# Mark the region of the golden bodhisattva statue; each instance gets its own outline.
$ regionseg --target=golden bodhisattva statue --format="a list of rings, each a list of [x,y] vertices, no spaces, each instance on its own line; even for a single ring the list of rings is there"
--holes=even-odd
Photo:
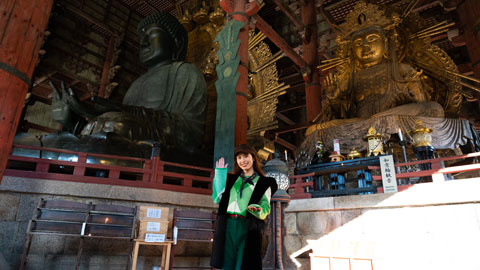
[[[412,129],[417,118],[436,119],[424,121],[435,125],[446,120],[444,115],[453,116],[459,111],[462,98],[461,89],[457,78],[445,75],[445,71],[458,72],[457,68],[445,52],[429,42],[428,37],[416,34],[422,27],[420,18],[414,14],[396,14],[394,9],[388,12],[375,5],[360,1],[347,16],[344,24],[334,27],[337,33],[337,57],[326,61],[319,68],[323,70],[337,68],[324,77],[325,97],[321,114],[317,118],[317,122],[307,130],[307,136],[298,153],[299,167],[307,165],[313,159],[316,141],[322,141],[327,149],[331,150],[333,139],[340,139],[342,153],[347,153],[353,149],[365,152],[367,144],[363,139],[369,127],[374,127],[388,140],[391,134],[397,133],[399,128],[408,131]],[[439,145],[454,149],[454,144],[464,144],[467,139],[458,137],[453,141],[445,142],[446,136],[438,139]],[[465,127],[462,131],[463,136],[472,139],[474,135]]]

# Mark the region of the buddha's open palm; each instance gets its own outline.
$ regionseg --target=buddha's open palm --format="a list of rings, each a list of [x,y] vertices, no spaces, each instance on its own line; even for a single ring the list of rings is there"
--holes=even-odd
[[[326,95],[328,99],[333,100],[340,98],[345,95],[348,89],[349,73],[344,68],[338,67],[337,71],[328,73],[324,78],[325,90]]]

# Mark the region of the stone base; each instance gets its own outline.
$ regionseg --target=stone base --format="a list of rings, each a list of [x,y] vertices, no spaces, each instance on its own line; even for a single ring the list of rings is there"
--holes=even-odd
[[[11,177],[4,177],[0,185],[0,250],[5,258],[7,266],[3,266],[0,256],[0,269],[18,269],[25,244],[27,227],[41,198],[75,201],[84,203],[125,205],[130,207],[143,205],[160,206],[209,212],[216,209],[209,195],[203,195],[148,189],[57,181]],[[31,246],[26,269],[63,269],[74,269],[80,239],[73,237],[38,235],[34,235]],[[86,239],[79,269],[97,269],[108,270],[125,269],[128,254],[129,241],[121,240],[97,239]],[[175,257],[173,262],[174,266],[208,266],[211,252],[211,245],[207,243],[178,242],[175,248]],[[151,246],[142,246],[139,252],[137,269],[151,269],[155,265],[161,265],[161,249]],[[172,220],[173,210],[168,219]]]
[[[292,255],[298,263],[302,259],[311,259],[311,268],[316,270],[333,269],[349,261],[362,269],[388,270],[395,269],[462,269],[473,270],[480,269],[480,262],[477,258],[476,254],[480,247],[480,178],[448,181],[439,183],[425,183],[415,185],[404,191],[395,193],[292,200],[286,211],[287,236],[285,242],[287,253]]]

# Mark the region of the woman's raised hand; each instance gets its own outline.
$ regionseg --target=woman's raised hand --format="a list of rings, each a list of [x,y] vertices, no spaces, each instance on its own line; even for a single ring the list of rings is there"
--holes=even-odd
[[[225,163],[225,161],[224,157],[222,157],[217,161],[216,162],[216,168],[226,168],[228,167],[228,163]]]

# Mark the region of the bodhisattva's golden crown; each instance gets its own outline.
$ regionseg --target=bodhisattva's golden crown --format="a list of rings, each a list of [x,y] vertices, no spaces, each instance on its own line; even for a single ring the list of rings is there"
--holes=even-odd
[[[375,26],[381,27],[386,31],[390,30],[397,26],[401,21],[400,17],[395,14],[387,17],[384,11],[377,5],[373,4],[369,4],[361,0],[346,17],[346,22],[339,26],[340,33],[341,39],[349,39],[352,33],[354,33],[360,30]]]

